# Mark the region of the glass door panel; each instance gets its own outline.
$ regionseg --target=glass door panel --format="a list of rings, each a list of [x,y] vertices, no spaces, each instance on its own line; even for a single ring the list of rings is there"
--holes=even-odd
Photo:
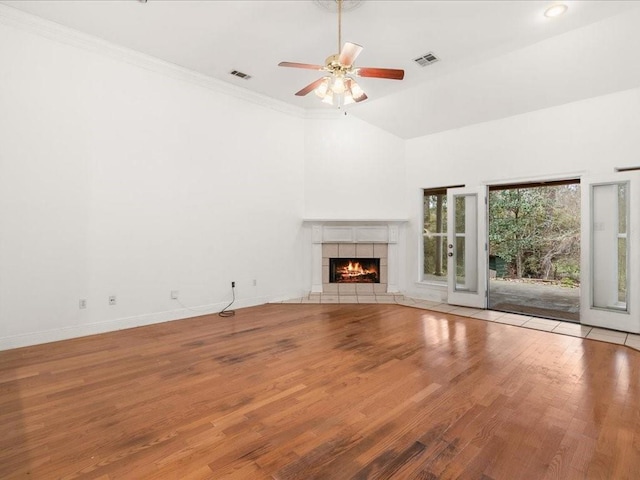
[[[479,275],[477,261],[477,245],[478,241],[477,228],[477,193],[472,194],[464,194],[454,195],[455,201],[454,223],[455,247],[453,250],[453,256],[456,268],[456,273],[455,290],[458,291],[477,293],[477,280]],[[467,212],[471,212],[467,216]]]
[[[628,257],[626,237],[627,183],[614,183],[610,184],[591,185],[591,191],[592,217],[591,222],[592,253],[591,294],[593,308],[612,310],[627,311],[627,261]]]

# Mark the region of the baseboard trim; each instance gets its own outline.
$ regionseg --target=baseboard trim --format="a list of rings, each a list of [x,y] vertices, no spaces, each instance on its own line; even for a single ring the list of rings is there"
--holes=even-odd
[[[4,337],[0,337],[0,351],[42,344],[115,331],[190,318],[205,315],[216,314],[228,305],[228,302],[220,302],[214,304],[202,305],[140,315],[78,325],[68,326],[44,331],[28,333]],[[244,308],[266,304],[283,297],[282,295],[270,297],[256,297],[249,299],[238,300],[229,309]]]

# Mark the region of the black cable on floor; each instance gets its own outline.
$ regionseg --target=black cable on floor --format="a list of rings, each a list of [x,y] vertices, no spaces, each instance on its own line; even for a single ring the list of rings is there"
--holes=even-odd
[[[221,311],[217,314],[221,317],[231,317],[235,315],[235,311],[233,310],[227,310],[235,301],[235,286],[232,286],[232,295],[233,295],[231,303],[230,303]]]

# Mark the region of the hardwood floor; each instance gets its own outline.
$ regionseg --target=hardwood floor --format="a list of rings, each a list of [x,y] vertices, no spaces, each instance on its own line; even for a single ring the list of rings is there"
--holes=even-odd
[[[637,479],[640,471],[640,353],[627,347],[393,305],[280,305],[240,309],[234,318],[202,317],[26,348],[0,352],[0,478],[183,479],[495,479]]]

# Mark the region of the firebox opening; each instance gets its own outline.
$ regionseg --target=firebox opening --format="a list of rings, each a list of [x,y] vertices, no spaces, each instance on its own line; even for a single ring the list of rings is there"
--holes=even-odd
[[[380,283],[380,258],[329,258],[329,283]]]

